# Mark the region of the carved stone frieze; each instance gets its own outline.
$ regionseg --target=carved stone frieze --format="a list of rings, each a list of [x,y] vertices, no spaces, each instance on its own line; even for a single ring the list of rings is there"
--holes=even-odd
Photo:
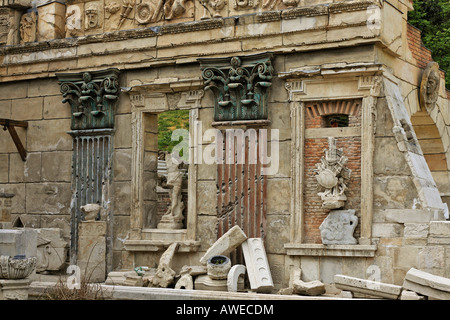
[[[272,54],[268,53],[254,55],[228,58],[202,58],[198,59],[201,65],[202,76],[205,81],[206,89],[212,89],[215,100],[214,121],[220,121],[253,120],[268,120],[268,101],[269,89],[272,85],[271,81],[273,76],[272,58]]]
[[[328,141],[329,148],[325,150],[325,156],[321,159],[320,163],[316,164],[316,178],[319,185],[325,189],[323,192],[318,193],[323,202],[322,207],[329,209],[337,209],[343,207],[347,198],[345,194],[347,187],[347,181],[350,177],[352,171],[346,167],[348,159],[344,154],[342,149],[336,149],[336,139],[329,136]]]

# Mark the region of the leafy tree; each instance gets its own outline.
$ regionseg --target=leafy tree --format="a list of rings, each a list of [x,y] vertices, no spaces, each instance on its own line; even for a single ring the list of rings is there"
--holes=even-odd
[[[446,88],[450,87],[450,0],[414,0],[414,11],[409,13],[409,22],[422,31],[422,40],[425,46],[432,51],[434,61],[438,62],[441,69],[446,72]]]

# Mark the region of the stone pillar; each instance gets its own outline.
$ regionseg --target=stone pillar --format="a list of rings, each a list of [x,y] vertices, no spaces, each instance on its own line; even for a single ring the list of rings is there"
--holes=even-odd
[[[0,229],[10,229],[12,226],[11,218],[11,214],[12,198],[16,195],[12,194],[4,193],[0,193]]]
[[[78,240],[78,254],[77,265],[80,269],[81,276],[88,282],[104,282],[106,278],[106,221],[83,221],[79,223]]]

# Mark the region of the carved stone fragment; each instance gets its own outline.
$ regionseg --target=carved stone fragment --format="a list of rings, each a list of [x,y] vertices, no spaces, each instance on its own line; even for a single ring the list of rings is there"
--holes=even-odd
[[[423,73],[420,88],[420,101],[421,107],[426,110],[431,111],[434,107],[437,101],[439,93],[441,77],[440,76],[439,65],[435,62],[430,62],[427,66]]]
[[[328,245],[336,245],[338,244],[343,245],[356,244],[357,240],[353,236],[354,231],[358,223],[358,219],[355,215],[355,210],[332,210],[320,226],[319,228],[321,233],[322,243]]]
[[[36,32],[37,26],[36,28],[37,21],[36,14],[33,10],[32,12],[26,13],[22,15],[20,22],[20,42],[21,44],[25,43],[34,42],[36,41]]]
[[[247,269],[251,290],[257,292],[270,292],[274,286],[263,242],[261,238],[251,238],[242,244],[242,248]]]
[[[152,286],[166,288],[173,282],[176,273],[171,267],[172,260],[175,253],[178,247],[178,243],[172,243],[166,251],[161,256],[157,270],[152,280]]]
[[[323,202],[322,207],[329,209],[338,209],[344,206],[347,199],[346,195],[344,194],[347,188],[347,181],[350,177],[352,171],[346,167],[348,159],[344,154],[342,149],[336,149],[336,139],[333,137],[329,137],[328,142],[329,148],[324,151],[325,155],[317,165],[315,170],[317,182],[325,189],[325,191],[318,193]]]
[[[238,290],[238,283],[241,278],[243,278],[246,272],[246,267],[243,265],[237,264],[232,267],[229,272],[227,276],[227,280],[228,292],[237,292]]]

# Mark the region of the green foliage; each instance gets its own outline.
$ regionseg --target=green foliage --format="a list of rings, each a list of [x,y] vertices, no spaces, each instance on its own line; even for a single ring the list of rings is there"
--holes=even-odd
[[[172,141],[172,132],[176,129],[184,129],[189,130],[189,110],[174,110],[170,111],[164,112],[158,115],[158,146],[159,150],[171,152],[174,146],[180,142],[178,141]]]
[[[422,40],[425,46],[432,51],[433,60],[439,63],[440,68],[446,72],[446,87],[450,87],[450,0],[414,0],[414,11],[409,13],[408,21],[414,26],[422,31]]]

